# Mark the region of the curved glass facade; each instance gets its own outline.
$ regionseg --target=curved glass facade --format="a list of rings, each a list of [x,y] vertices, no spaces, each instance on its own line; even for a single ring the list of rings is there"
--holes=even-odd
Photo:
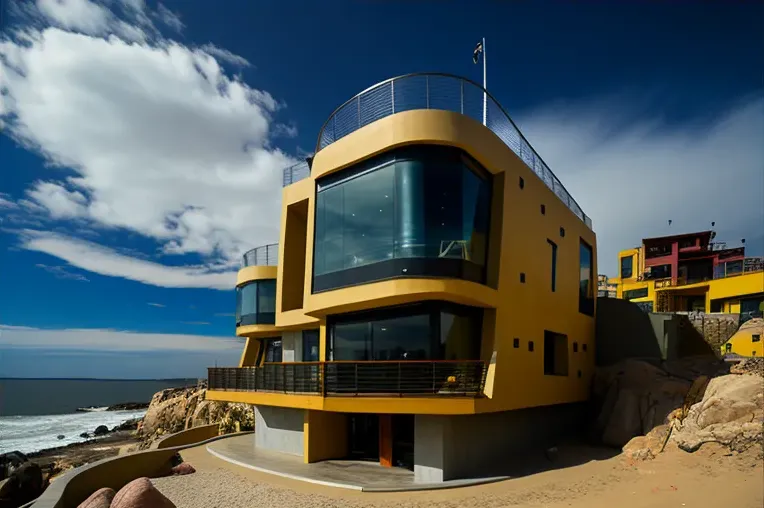
[[[426,276],[460,278],[484,283],[490,212],[491,176],[460,149],[443,146],[417,146],[394,150],[317,181],[313,291],[317,292],[361,283],[397,277]]]
[[[275,324],[276,290],[276,279],[268,279],[249,282],[236,288],[237,299],[236,316],[236,326],[263,324]]]

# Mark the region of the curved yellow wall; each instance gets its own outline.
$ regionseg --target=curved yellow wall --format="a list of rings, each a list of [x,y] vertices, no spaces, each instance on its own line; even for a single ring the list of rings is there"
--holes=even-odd
[[[247,282],[261,280],[276,279],[277,275],[278,267],[274,266],[248,266],[250,267],[245,267],[239,270],[237,274],[237,280],[236,285],[238,286]]]

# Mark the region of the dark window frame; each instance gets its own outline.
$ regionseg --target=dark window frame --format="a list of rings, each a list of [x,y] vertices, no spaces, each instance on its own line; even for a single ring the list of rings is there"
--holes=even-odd
[[[556,293],[556,286],[557,264],[557,256],[558,248],[557,244],[549,239],[546,240],[551,247],[551,291]]]
[[[570,370],[570,355],[568,351],[568,335],[548,330],[544,330],[544,375],[551,376],[568,377]],[[558,353],[562,356],[564,361],[564,369],[558,370],[558,366],[556,361]]]
[[[649,292],[647,287],[643,287],[645,288],[641,288],[629,290],[623,290],[623,299],[627,300],[631,300],[635,299],[648,297]]]
[[[594,317],[595,299],[594,264],[594,251],[592,246],[582,238],[580,238],[579,251],[579,289],[578,293],[579,303],[579,312]],[[583,248],[589,251],[589,268],[588,291],[589,295],[585,294],[581,287],[581,269],[583,266],[583,261],[581,253]]]
[[[328,362],[334,357],[335,334],[336,324],[366,324],[372,341],[373,325],[383,320],[428,315],[430,323],[429,338],[431,346],[439,342],[442,333],[440,318],[441,313],[449,313],[462,316],[471,316],[474,320],[474,339],[475,353],[472,358],[461,358],[457,360],[479,360],[481,352],[483,328],[483,309],[478,307],[472,307],[439,300],[435,301],[418,302],[409,304],[379,308],[332,316],[327,317],[326,327],[327,333],[325,348],[325,356]]]
[[[632,278],[633,276],[633,263],[634,257],[632,255],[621,257],[620,273],[621,279]],[[628,269],[624,270],[626,261],[628,261]]]
[[[440,145],[420,144],[390,150],[352,166],[318,179],[316,183],[314,197],[314,216],[318,215],[318,197],[321,192],[392,165],[400,161],[415,159],[418,153],[421,160],[422,154],[433,153],[438,149],[442,157],[451,157],[480,179],[488,184],[488,196],[486,225],[485,258],[483,266],[463,259],[453,258],[419,257],[399,257],[316,275],[316,240],[318,227],[313,228],[312,248],[314,253],[311,286],[312,293],[316,293],[398,278],[425,277],[454,278],[483,284],[487,284],[487,266],[489,261],[491,222],[491,210],[494,188],[494,176],[465,151],[459,148]]]
[[[236,307],[236,314],[235,318],[237,327],[251,325],[275,325],[276,291],[276,279],[258,279],[241,284],[236,287],[236,296],[237,300]],[[244,288],[253,285],[256,287],[255,302],[255,312],[251,312],[246,314],[241,314],[242,306],[241,299]],[[260,312],[260,294],[266,285],[272,286],[273,294],[273,311]]]

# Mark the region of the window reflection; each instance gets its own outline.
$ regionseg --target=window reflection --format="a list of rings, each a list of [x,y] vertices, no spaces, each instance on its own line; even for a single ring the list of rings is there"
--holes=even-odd
[[[330,342],[327,358],[334,360],[366,361],[461,360],[478,359],[480,354],[482,310],[439,302],[431,303],[384,309],[354,315],[344,316],[329,326]]]
[[[269,279],[250,282],[241,286],[237,287],[237,301],[236,322],[237,326],[259,324],[275,324],[276,282],[274,279]]]
[[[580,244],[580,274],[579,297],[579,312],[590,315],[594,315],[594,287],[592,263],[592,248],[585,242],[581,239]]]
[[[446,147],[413,147],[390,152],[359,166],[319,180],[316,207],[314,262],[314,291],[401,275],[435,275],[460,277],[482,282],[487,251],[487,239],[490,202],[490,179],[487,173],[459,150]],[[394,262],[413,258],[439,260],[449,264],[446,270],[435,261],[425,264]],[[338,276],[337,272],[356,270],[349,276]],[[358,269],[385,262],[389,263],[375,268]]]

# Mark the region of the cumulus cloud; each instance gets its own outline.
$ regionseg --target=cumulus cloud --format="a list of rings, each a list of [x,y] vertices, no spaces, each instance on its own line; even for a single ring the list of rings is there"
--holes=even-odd
[[[278,239],[281,169],[296,161],[271,143],[274,136],[294,134],[294,127],[283,127],[275,119],[284,107],[267,91],[259,90],[226,73],[220,62],[243,66],[247,60],[214,46],[192,47],[162,37],[151,22],[151,17],[179,29],[166,7],[150,13],[142,0],[104,4],[83,0],[39,0],[33,14],[49,25],[24,24],[0,42],[0,114],[6,132],[21,144],[44,157],[49,164],[65,168],[58,177],[32,183],[24,199],[14,203],[37,220],[77,221],[77,228],[114,229],[140,234],[159,243],[165,255],[199,254],[207,262],[206,266],[183,268],[154,265],[156,278],[133,279],[165,287],[170,273],[170,287],[218,287],[225,274],[207,274],[219,264],[233,265],[243,250]],[[131,278],[128,257],[119,256],[121,269],[103,270],[103,263],[78,261],[83,269]],[[91,243],[87,248],[103,260],[109,250]],[[140,39],[125,33],[124,23],[146,35]],[[85,247],[70,237],[70,246]],[[41,245],[41,238],[24,246]],[[24,22],[32,11],[26,8]]]
[[[236,273],[234,270],[227,270],[222,267],[206,266],[169,266],[147,260],[121,254],[115,250],[87,241],[52,232],[29,230],[25,230],[22,235],[22,248],[45,253],[58,258],[78,268],[103,275],[128,279],[159,287],[178,288],[206,288],[229,290],[235,286]]]
[[[710,229],[714,220],[718,240],[727,240],[729,245],[739,245],[742,237],[752,253],[764,247],[764,153],[761,143],[764,138],[764,99],[759,96],[749,98],[731,106],[720,114],[679,124],[666,124],[656,115],[632,106],[636,101],[624,97],[576,104],[559,104],[520,116],[518,124],[530,141],[592,220],[598,241],[598,267],[600,273],[616,274],[617,252],[640,244],[642,238]]]

